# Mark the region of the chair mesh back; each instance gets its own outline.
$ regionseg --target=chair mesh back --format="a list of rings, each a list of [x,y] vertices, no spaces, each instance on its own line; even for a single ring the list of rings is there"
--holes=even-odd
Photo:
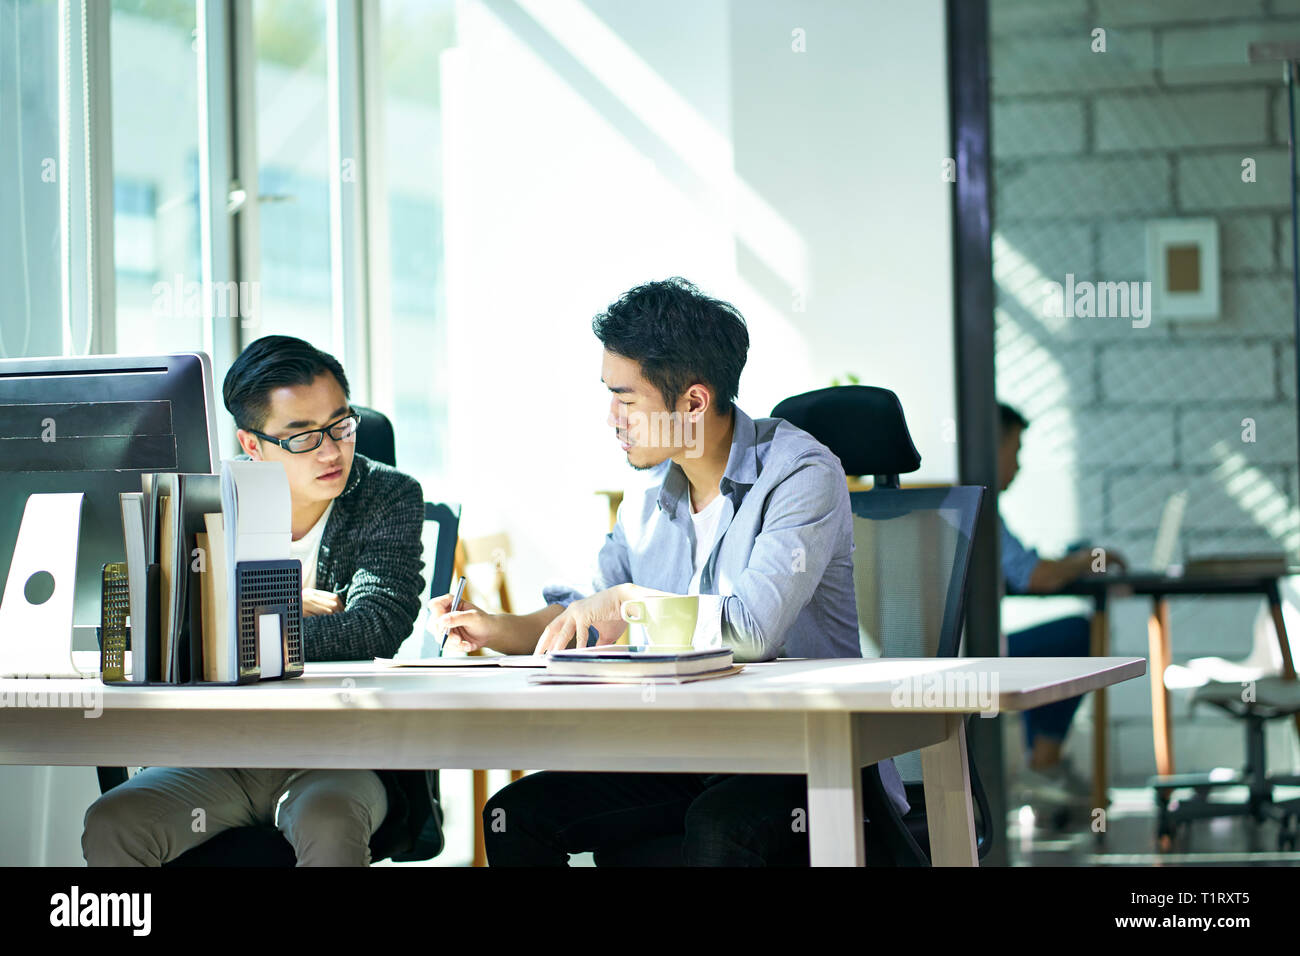
[[[919,657],[956,656],[959,648],[971,544],[983,489],[974,486],[933,489],[879,489],[851,494],[855,537],[854,572],[861,646],[863,657]],[[919,751],[896,758],[896,765],[904,782],[917,782],[921,777]]]

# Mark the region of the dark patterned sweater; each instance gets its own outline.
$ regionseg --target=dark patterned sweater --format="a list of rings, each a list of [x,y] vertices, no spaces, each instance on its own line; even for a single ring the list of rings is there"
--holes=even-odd
[[[335,500],[320,542],[315,583],[319,590],[339,592],[344,608],[336,614],[310,616],[303,619],[304,651],[307,661],[351,661],[393,656],[410,632],[420,609],[424,588],[421,534],[424,517],[423,493],[418,481],[393,468],[357,454],[344,489]]]

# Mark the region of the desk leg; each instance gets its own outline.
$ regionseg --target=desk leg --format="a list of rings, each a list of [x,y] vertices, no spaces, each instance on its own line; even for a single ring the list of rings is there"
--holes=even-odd
[[[1279,595],[1275,587],[1268,595],[1268,600],[1271,614],[1280,648],[1283,678],[1294,681],[1297,677]],[[1293,716],[1297,732],[1300,735],[1300,712]]]
[[[970,785],[965,716],[960,714],[948,715],[949,734],[943,742],[921,749],[923,781],[932,866],[978,866],[974,818]]]
[[[1174,774],[1174,761],[1172,747],[1172,727],[1169,697],[1164,678],[1165,671],[1170,663],[1170,644],[1167,601],[1161,597],[1153,599],[1153,605],[1148,627],[1154,749],[1157,773],[1162,776]]]
[[[1108,709],[1106,688],[1102,687],[1093,692],[1093,760],[1092,807],[1105,809],[1109,806],[1108,787]],[[1097,601],[1091,621],[1091,655],[1095,657],[1109,656],[1109,632],[1108,613],[1105,601],[1103,597]]]
[[[809,713],[806,717],[806,738],[809,836],[810,840],[810,861],[813,866],[863,866],[865,861],[861,779],[861,767],[855,764],[854,728],[851,715],[846,713]]]
[[[487,861],[485,843],[485,835],[483,827],[483,814],[488,798],[488,779],[486,770],[472,770],[472,801],[474,812],[474,823],[473,827],[474,843],[474,848],[471,866],[476,867],[487,867]]]

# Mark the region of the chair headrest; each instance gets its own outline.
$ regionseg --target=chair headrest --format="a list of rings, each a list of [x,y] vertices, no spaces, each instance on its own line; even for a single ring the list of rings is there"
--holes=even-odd
[[[879,387],[854,385],[823,388],[791,397],[780,402],[771,413],[773,417],[782,418],[809,433],[839,457],[847,475],[897,475],[917,471],[920,466],[920,455],[912,441],[899,400],[893,391]]]
[[[373,409],[353,403],[352,408],[360,413],[362,422],[357,432],[355,450],[366,457],[395,467],[395,439],[393,425],[386,415]]]

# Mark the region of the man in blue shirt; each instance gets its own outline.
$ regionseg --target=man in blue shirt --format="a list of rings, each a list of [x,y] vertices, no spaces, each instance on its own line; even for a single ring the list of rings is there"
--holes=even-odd
[[[852,517],[844,472],[836,456],[807,433],[780,419],[752,419],[734,403],[749,344],[745,322],[733,306],[708,297],[680,278],[633,288],[592,322],[603,347],[602,380],[611,393],[609,420],[627,460],[644,480],[624,497],[615,526],[601,549],[591,594],[560,587],[545,589],[546,607],[527,615],[487,614],[476,608],[450,613],[450,597],[434,601],[435,626],[450,626],[465,644],[512,653],[544,653],[578,643],[612,644],[626,628],[619,611],[624,601],[655,594],[700,595],[695,647],[728,646],[740,662],[786,657],[860,657],[852,563]],[[545,772],[526,777],[497,793],[484,812],[489,863],[563,865],[571,853],[609,850],[651,838],[678,835],[690,865],[746,865],[807,859],[807,835],[791,823],[807,805],[805,777],[782,775]],[[880,765],[882,778],[900,812],[908,806],[891,760]],[[507,827],[493,826],[503,809]]]
[[[1023,712],[1022,718],[1025,730],[1027,754],[1024,778],[1026,794],[1032,802],[1058,805],[1084,804],[1089,788],[1076,774],[1062,755],[1064,740],[1081,698],[1076,697]],[[1036,550],[1024,548],[999,515],[1002,571],[1007,594],[1051,593],[1082,576],[1104,570],[1092,548],[1080,547],[1058,560],[1040,558]],[[1075,616],[1052,621],[1007,635],[1007,655],[1024,657],[1087,656],[1090,652],[1090,622],[1084,617]],[[1018,472],[1018,458],[1022,433],[1029,423],[1015,408],[999,403],[1000,439],[998,462],[1000,492],[1006,491]],[[1107,549],[1104,553],[1105,563],[1122,570],[1125,561],[1116,553]]]

